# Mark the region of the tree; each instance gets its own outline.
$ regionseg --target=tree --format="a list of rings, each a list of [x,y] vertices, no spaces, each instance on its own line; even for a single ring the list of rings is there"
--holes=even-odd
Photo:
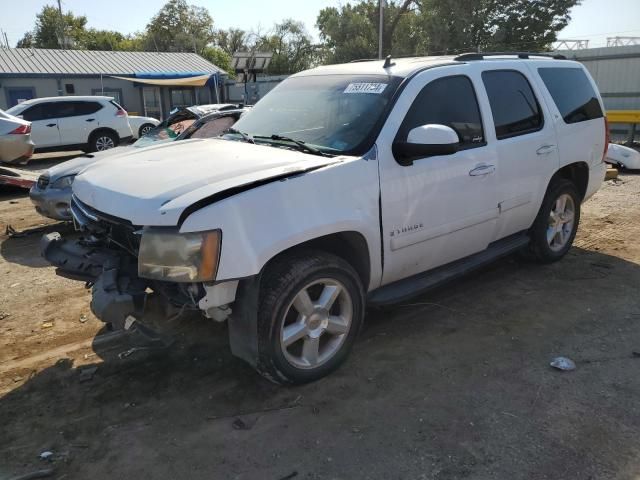
[[[275,25],[272,31],[268,34],[260,36],[252,50],[256,51],[267,52],[274,54],[267,71],[271,74],[291,74],[309,68],[314,64],[316,47],[312,43],[312,39],[306,30],[303,23],[291,19],[287,19],[280,23]]]
[[[328,62],[347,62],[355,59],[370,58],[376,58],[378,52],[379,4],[378,0],[366,0],[353,4],[348,3],[339,8],[329,7],[321,10],[317,18],[317,24],[325,49],[325,56]],[[415,21],[417,0],[403,0],[400,2],[388,1],[384,11],[383,44],[385,54],[404,55],[415,53],[417,43],[414,37],[417,31],[412,25]],[[397,35],[398,31],[402,32],[402,36]]]
[[[428,51],[432,54],[482,50],[489,51],[515,51],[519,50],[540,51],[546,50],[557,37],[557,33],[565,27],[570,19],[570,9],[579,4],[579,0],[424,0],[420,15],[421,19],[419,25],[423,30],[422,34],[428,39]]]
[[[219,47],[207,46],[203,50],[200,54],[201,56],[218,67],[229,73],[234,73],[231,70],[231,61],[232,57],[226,52]]]
[[[566,26],[570,18],[570,9],[579,4],[581,0],[400,0],[389,1],[384,13],[383,41],[384,53],[396,56],[452,53],[464,51],[489,50],[528,50],[535,51],[546,50],[557,37],[557,33]],[[377,0],[362,0],[353,4],[348,3],[340,8],[331,7],[321,10],[316,21],[325,49],[326,60],[330,62],[343,62],[361,58],[377,58],[379,9]]]
[[[214,38],[213,19],[206,8],[188,5],[186,0],[169,0],[151,20],[146,28],[147,48],[162,51],[189,51],[201,53],[206,46],[213,42]]]
[[[85,34],[82,43],[82,47],[91,50],[121,50],[126,37],[118,32],[105,30],[88,29]]]
[[[244,30],[231,28],[227,30],[220,30],[216,32],[215,39],[216,44],[225,52],[230,56],[239,51],[245,51],[247,48],[247,34]]]
[[[85,16],[75,16],[71,12],[60,15],[60,12],[53,6],[46,5],[42,9],[36,16],[35,29],[31,32],[27,32],[17,44],[19,48],[35,47],[36,48],[59,48],[63,47],[68,48],[82,43],[86,32],[86,26],[87,20]],[[65,42],[69,39],[70,43]]]

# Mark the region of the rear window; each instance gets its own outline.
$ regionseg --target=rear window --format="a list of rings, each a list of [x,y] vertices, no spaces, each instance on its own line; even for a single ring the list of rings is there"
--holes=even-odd
[[[571,124],[603,117],[603,113],[595,91],[585,73],[581,68],[539,68],[538,71],[544,83],[552,97],[565,122]]]
[[[494,121],[497,139],[503,139],[534,132],[541,129],[543,125],[543,116],[538,102],[526,77],[519,72],[510,70],[496,70],[482,72],[482,78],[488,95]]]

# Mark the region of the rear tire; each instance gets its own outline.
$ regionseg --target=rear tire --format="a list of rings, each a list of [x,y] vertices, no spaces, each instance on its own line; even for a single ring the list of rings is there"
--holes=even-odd
[[[531,240],[525,256],[541,263],[551,263],[559,260],[564,257],[571,247],[579,226],[581,198],[574,183],[564,179],[552,180],[539,212],[530,231]]]
[[[269,265],[262,278],[257,314],[258,324],[258,359],[256,368],[260,374],[271,381],[281,384],[300,384],[318,380],[338,368],[346,358],[357,336],[363,321],[365,306],[365,294],[360,278],[351,265],[334,255],[319,251],[309,250],[280,257]]]
[[[92,134],[89,143],[89,148],[91,152],[95,152],[104,151],[113,148],[117,147],[119,142],[119,138],[113,133],[106,131],[99,131]]]

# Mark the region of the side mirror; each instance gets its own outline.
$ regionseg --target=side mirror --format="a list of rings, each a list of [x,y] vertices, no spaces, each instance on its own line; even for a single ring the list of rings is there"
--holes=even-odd
[[[394,156],[401,165],[407,166],[412,165],[414,160],[430,156],[441,155],[449,155],[458,151],[459,147],[459,138],[457,133],[451,128],[445,125],[433,124],[427,124],[413,129],[409,132],[406,142],[395,142],[392,148]]]

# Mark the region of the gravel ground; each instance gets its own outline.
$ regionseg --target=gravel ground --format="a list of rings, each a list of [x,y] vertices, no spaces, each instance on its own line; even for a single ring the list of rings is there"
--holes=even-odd
[[[0,190],[0,480],[52,467],[56,479],[152,478],[157,479],[355,479],[640,479],[640,352],[640,321],[640,176],[627,174],[607,183],[583,208],[582,222],[575,245],[564,261],[543,267],[508,258],[480,272],[404,304],[367,313],[365,329],[348,362],[332,376],[305,387],[281,388],[266,382],[229,353],[225,326],[192,315],[172,323],[169,328],[177,340],[171,349],[137,353],[121,361],[116,355],[129,347],[129,337],[103,335],[102,326],[89,311],[89,295],[81,284],[57,277],[38,255],[39,232],[16,239],[1,234],[10,223],[17,231],[44,225],[46,231],[70,229],[62,224],[53,225],[36,214],[23,192]],[[566,355],[577,363],[577,370],[563,373],[549,368],[551,358]],[[53,451],[49,460],[39,460],[40,452]]]

